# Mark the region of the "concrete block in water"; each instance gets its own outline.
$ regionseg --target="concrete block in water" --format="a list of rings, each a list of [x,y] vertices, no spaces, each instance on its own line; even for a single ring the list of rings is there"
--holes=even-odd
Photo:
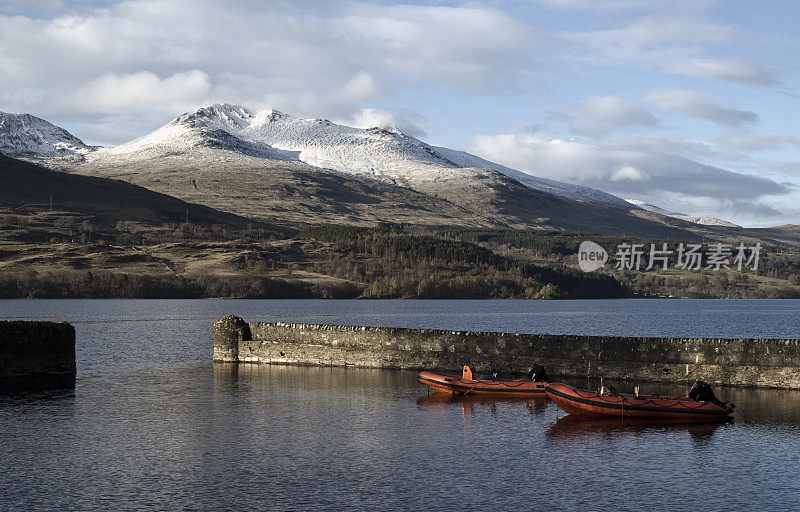
[[[22,387],[26,379],[37,379],[30,383],[34,385],[46,384],[48,379],[52,379],[56,382],[62,383],[70,379],[74,382],[76,372],[75,351],[75,329],[70,323],[61,322],[0,321],[0,384],[3,388],[14,387]]]
[[[239,346],[243,341],[247,341],[251,339],[249,327],[247,323],[242,319],[232,315],[228,315],[215,322],[213,329],[214,348],[213,349],[213,360],[221,362],[239,362]]]

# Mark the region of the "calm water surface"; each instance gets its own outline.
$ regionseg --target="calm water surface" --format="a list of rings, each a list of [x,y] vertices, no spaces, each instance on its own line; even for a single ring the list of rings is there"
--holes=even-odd
[[[0,319],[67,319],[77,327],[78,376],[74,390],[0,394],[0,510],[87,510],[130,509],[189,510],[255,509],[284,510],[489,510],[641,510],[645,508],[679,510],[797,510],[800,504],[800,392],[718,389],[718,394],[737,403],[736,421],[724,425],[660,426],[574,420],[544,401],[441,400],[416,383],[413,372],[216,364],[210,363],[212,321],[230,312],[246,319],[524,332],[696,336],[800,337],[800,301],[209,301],[0,301]],[[648,385],[646,391],[684,393],[681,387]]]

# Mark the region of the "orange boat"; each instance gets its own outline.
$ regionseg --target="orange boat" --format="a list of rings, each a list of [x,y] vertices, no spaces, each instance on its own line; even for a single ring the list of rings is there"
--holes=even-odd
[[[600,393],[581,390],[559,383],[547,384],[545,393],[561,409],[569,414],[578,415],[617,416],[659,419],[673,419],[683,421],[717,421],[726,419],[733,411],[735,405],[717,400],[708,384],[698,381],[692,388],[688,397],[653,395],[621,396],[602,387]]]
[[[472,369],[468,366],[464,366],[461,376],[440,374],[429,371],[423,371],[417,374],[417,381],[426,385],[438,393],[459,394],[483,396],[531,398],[545,396],[545,387],[547,383],[540,380],[544,372],[542,367],[540,372],[533,371],[532,379],[515,379],[477,378],[473,378]]]

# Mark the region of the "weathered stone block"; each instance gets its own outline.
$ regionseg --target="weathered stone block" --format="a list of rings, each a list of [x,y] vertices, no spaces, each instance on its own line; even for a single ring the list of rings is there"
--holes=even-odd
[[[64,322],[0,321],[0,382],[0,386],[6,387],[16,383],[9,382],[14,379],[74,377],[76,373],[75,350],[75,330],[73,326]]]

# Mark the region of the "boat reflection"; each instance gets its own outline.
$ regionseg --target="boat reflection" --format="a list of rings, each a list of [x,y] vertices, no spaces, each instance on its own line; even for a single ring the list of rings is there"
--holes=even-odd
[[[22,395],[28,393],[34,394],[44,392],[44,396],[50,396],[46,392],[51,391],[56,394],[62,391],[74,390],[76,383],[76,375],[72,374],[71,375],[45,376],[28,377],[7,379],[0,379],[0,395]]]
[[[462,394],[458,395],[454,395],[445,393],[433,393],[417,399],[417,405],[422,409],[444,409],[453,406],[461,406],[464,415],[469,415],[473,413],[475,409],[484,408],[489,408],[491,412],[495,413],[498,407],[515,408],[527,408],[531,415],[537,415],[542,413],[546,409],[549,402],[547,398],[506,398],[471,396]]]
[[[568,439],[592,436],[602,436],[623,433],[656,433],[687,432],[694,441],[707,441],[719,427],[732,423],[732,421],[703,423],[688,422],[680,422],[647,418],[629,418],[594,416],[568,415],[559,419],[547,430],[546,435],[551,438]]]

